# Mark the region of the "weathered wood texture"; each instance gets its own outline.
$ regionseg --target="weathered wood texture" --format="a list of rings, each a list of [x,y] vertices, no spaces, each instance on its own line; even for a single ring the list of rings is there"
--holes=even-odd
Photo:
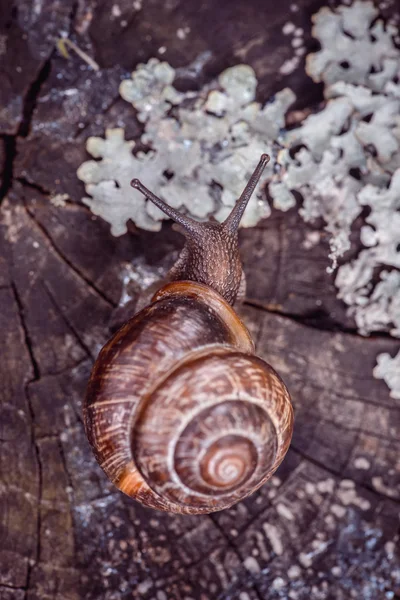
[[[187,599],[369,599],[400,598],[399,545],[400,471],[400,404],[390,398],[385,384],[371,377],[378,352],[397,352],[398,343],[383,334],[361,339],[336,296],[332,276],[327,274],[327,241],[322,232],[320,242],[310,247],[310,233],[323,229],[304,225],[295,209],[284,215],[276,212],[256,229],[241,232],[241,241],[251,303],[243,308],[261,355],[282,374],[293,396],[296,414],[294,444],[275,478],[258,493],[232,509],[209,517],[179,517],[150,511],[124,497],[108,483],[94,461],[82,429],[81,402],[93,359],[109,335],[109,324],[120,298],[124,268],[132,259],[156,266],[182,243],[167,224],[158,235],[133,230],[121,238],[113,239],[107,226],[79,202],[84,191],[74,172],[85,157],[85,139],[109,126],[125,126],[131,139],[141,132],[131,107],[118,98],[118,84],[138,62],[147,60],[165,45],[165,59],[182,68],[204,51],[212,52],[197,79],[182,70],[179,84],[197,87],[226,67],[241,61],[252,64],[261,80],[260,98],[266,98],[287,84],[299,94],[298,108],[319,102],[321,90],[306,79],[301,69],[284,78],[277,71],[291,51],[280,29],[288,18],[305,29],[305,41],[311,50],[310,16],[322,2],[303,0],[293,13],[288,0],[280,2],[147,1],[139,11],[133,11],[131,0],[118,0],[121,16],[111,17],[112,3],[104,1],[45,0],[41,2],[1,0],[0,12],[6,51],[1,63],[0,147],[4,164],[0,235],[0,329],[2,336],[0,368],[0,599]],[[54,51],[55,38],[65,32],[101,64],[97,74],[73,55],[68,62]],[[49,198],[57,191],[71,196],[65,207],[54,207]],[[175,33],[186,26],[192,30],[183,41]],[[358,249],[358,233],[355,227],[353,251]]]

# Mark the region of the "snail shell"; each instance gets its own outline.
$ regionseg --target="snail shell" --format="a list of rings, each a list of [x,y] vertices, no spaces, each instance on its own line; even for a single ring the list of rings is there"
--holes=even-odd
[[[119,489],[150,507],[171,512],[197,514],[214,512],[228,507],[255,491],[272,475],[284,457],[291,439],[293,415],[288,392],[282,381],[271,367],[253,354],[254,346],[247,329],[231,307],[219,294],[203,284],[188,281],[167,284],[155,296],[151,304],[126,323],[105,346],[97,359],[90,381],[85,404],[85,423],[88,437],[100,465]]]
[[[92,371],[84,406],[84,419],[87,435],[99,464],[119,489],[149,507],[176,513],[202,514],[224,509],[249,495],[265,483],[282,461],[290,442],[293,425],[293,414],[288,392],[283,382],[269,365],[254,355],[254,345],[246,328],[232,307],[245,283],[239,255],[237,230],[243,212],[269,158],[264,154],[227,220],[222,223],[213,222],[199,223],[178,212],[152,193],[136,179],[131,184],[176,222],[186,236],[186,245],[168,277],[170,282],[159,290],[148,305],[126,323],[102,349]]]

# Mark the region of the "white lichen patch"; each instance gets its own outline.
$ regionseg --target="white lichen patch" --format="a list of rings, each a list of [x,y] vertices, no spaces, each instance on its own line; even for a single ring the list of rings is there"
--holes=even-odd
[[[285,580],[281,577],[276,577],[272,582],[271,587],[272,585],[272,589],[277,590],[282,590],[285,586],[286,585]]]
[[[393,168],[400,163],[400,119],[400,100],[383,94],[372,95],[369,90],[347,84],[337,83],[326,91],[329,100],[323,110],[306,118],[301,126],[289,132],[285,138],[286,148],[279,153],[278,158],[281,168],[270,185],[269,189],[276,208],[292,207],[296,202],[291,190],[296,190],[302,194],[303,202],[300,212],[305,221],[312,222],[321,217],[326,221],[326,229],[331,235],[330,240],[334,262],[350,248],[350,232],[352,224],[365,205],[369,205],[374,209],[369,218],[372,226],[363,230],[363,240],[367,239],[371,246],[375,246],[384,240],[371,234],[374,225],[381,232],[388,223],[388,215],[392,215],[397,205],[393,198],[397,193],[398,177]],[[380,249],[379,257],[384,253],[383,265],[388,263],[387,256],[391,253],[395,256],[399,237],[396,217],[385,240],[385,249]],[[377,157],[371,158],[371,144],[376,147]],[[389,197],[381,203],[381,196],[384,192]],[[367,124],[361,119],[370,117],[373,112],[373,116]],[[389,191],[385,190],[393,175]],[[387,248],[388,238],[392,244]],[[352,300],[347,304],[354,305]]]
[[[257,83],[253,69],[245,64],[227,69],[219,76],[218,81],[198,93],[180,93],[173,86],[175,71],[169,64],[152,58],[146,65],[139,65],[131,79],[123,82],[120,87],[121,97],[132,103],[145,127],[141,141],[150,148],[149,152],[133,153],[135,144],[124,139],[124,133],[122,129],[106,130],[106,139],[89,138],[86,149],[96,160],[86,162],[78,169],[78,177],[84,181],[89,197],[83,200],[94,213],[100,215],[111,224],[112,233],[117,236],[126,232],[126,223],[130,219],[139,227],[150,230],[158,230],[165,215],[156,207],[146,201],[140,193],[130,187],[131,178],[137,177],[149,188],[175,207],[200,220],[213,215],[219,220],[226,218],[263,152],[273,154],[273,144],[284,125],[284,115],[296,97],[289,89],[277,93],[274,100],[264,106],[254,101]],[[243,226],[254,226],[260,219],[269,215],[270,209],[262,193],[263,184],[271,177],[273,166],[272,160],[264,174],[257,192],[252,199],[243,219]]]
[[[316,487],[314,483],[310,482],[306,482],[305,486],[305,490],[308,495],[314,495],[316,491]]]
[[[66,201],[70,198],[68,194],[56,194],[50,197],[50,202],[56,207],[65,207],[67,203]]]
[[[354,465],[356,469],[363,470],[369,470],[371,466],[370,462],[364,457],[360,457],[362,456],[358,457],[354,460]]]
[[[137,68],[132,74],[132,78],[123,81],[120,86],[120,93],[123,99],[133,104],[138,112],[138,119],[143,122],[151,118],[158,116],[162,117],[167,110],[171,107],[170,100],[177,104],[182,97],[173,87],[172,84],[175,77],[175,71],[167,62],[161,62],[157,59],[153,58],[146,64],[139,64]]]
[[[378,15],[378,11],[372,1],[357,0],[350,6],[340,6],[334,11],[326,7],[322,8],[313,18],[314,25],[313,34],[320,42],[322,47],[320,51],[307,57],[307,72],[316,81],[322,81],[328,85],[337,81],[346,81],[358,84],[364,84],[373,89],[381,89],[382,81],[389,80],[394,74],[393,60],[398,60],[398,52],[394,45],[392,38],[398,30],[392,26],[384,27],[382,20],[375,20]]]
[[[321,9],[314,17],[313,35],[320,41],[321,50],[307,57],[307,71],[313,79],[324,83],[325,106],[289,131],[285,130],[285,114],[296,97],[290,89],[284,89],[263,105],[255,101],[257,78],[251,66],[240,65],[227,69],[213,82],[198,92],[180,92],[174,87],[175,71],[173,67],[154,58],[137,68],[120,87],[121,96],[132,104],[144,126],[141,142],[149,151],[136,152],[134,142],[125,140],[123,129],[108,129],[105,139],[89,138],[87,150],[96,159],[82,164],[77,175],[84,181],[88,196],[84,200],[93,212],[110,222],[113,235],[124,234],[128,219],[143,229],[158,230],[164,215],[128,184],[134,176],[173,206],[199,220],[213,216],[222,221],[240,194],[261,153],[268,152],[272,159],[245,214],[243,226],[252,226],[271,212],[262,191],[266,181],[275,208],[285,211],[295,208],[301,195],[300,214],[307,223],[314,223],[322,219],[330,236],[332,271],[337,268],[338,257],[342,261],[335,278],[339,298],[344,301],[360,332],[386,331],[400,338],[400,51],[393,41],[399,34],[394,22],[383,23],[374,4],[369,0],[357,0],[351,4]],[[373,374],[388,383],[393,398],[400,398],[399,354],[395,357],[381,354]],[[288,73],[299,61],[303,31],[288,20],[282,31],[295,53],[292,63],[282,66]],[[355,220],[365,214],[360,234],[363,250],[351,261],[345,261]],[[311,237],[304,245],[313,248]]]
[[[339,485],[337,496],[341,502],[343,506],[357,506],[364,511],[369,509],[370,505],[369,501],[362,497],[358,495],[355,486],[354,481],[350,480],[342,480]]]
[[[296,28],[292,22],[288,21],[284,25],[282,29],[282,33],[287,36],[291,36],[290,44],[293,50],[293,55],[289,58],[280,66],[279,71],[282,75],[288,75],[297,69],[300,63],[301,57],[305,54],[306,50],[304,44],[303,36],[304,32],[300,27]]]
[[[400,336],[400,272],[384,270],[380,273],[380,280],[372,292],[369,284],[374,267],[383,265],[400,268],[400,253],[398,249],[400,240],[400,168],[393,175],[388,189],[366,184],[357,197],[361,205],[368,205],[372,209],[361,232],[361,239],[368,249],[362,251],[356,260],[349,264],[343,266],[338,272],[337,283],[340,289],[339,297],[352,307],[349,312],[354,315],[359,330],[364,333],[376,330],[388,329],[394,335]]]
[[[244,566],[250,573],[254,574],[258,574],[261,570],[259,564],[255,558],[251,557],[247,557],[244,561]]]
[[[299,554],[299,561],[305,568],[311,567],[313,560],[312,561],[313,555],[313,553],[305,553],[303,552]]]
[[[281,166],[269,188],[275,207],[285,210],[295,205],[294,190],[302,194],[303,200],[300,212],[304,220],[311,223],[322,217],[330,234],[332,270],[337,267],[337,259],[350,250],[350,233],[354,222],[366,206],[369,211],[359,235],[364,248],[352,262],[345,263],[337,270],[336,283],[339,298],[347,304],[360,332],[365,335],[374,331],[387,331],[400,338],[400,87],[398,81],[400,70],[400,52],[393,42],[393,36],[399,33],[393,24],[384,26],[372,2],[356,1],[350,6],[340,6],[333,10],[324,7],[315,16],[313,34],[321,42],[321,50],[307,58],[307,70],[315,81],[324,81],[327,103],[322,110],[306,118],[300,126],[290,131],[284,138],[283,149],[277,157]],[[392,397],[400,398],[399,354],[395,359],[385,353],[379,357],[373,376],[383,378],[390,388]]]
[[[287,573],[289,578],[292,579],[296,579],[300,577],[301,575],[301,568],[297,565],[291,565],[289,568]]]
[[[80,179],[85,182],[85,188],[90,197],[83,198],[83,202],[88,205],[94,214],[99,215],[111,224],[111,233],[117,236],[126,232],[126,222],[131,218],[140,228],[158,230],[157,223],[146,213],[145,200],[130,187],[130,181],[137,168],[137,163],[142,159],[133,156],[132,150],[136,143],[124,141],[124,129],[107,129],[105,139],[94,137],[89,138],[87,142],[87,150],[93,157],[101,160],[94,160],[83,163],[79,168],[77,174]],[[149,164],[149,159],[146,154],[143,158],[142,169],[146,172],[148,179],[159,178],[160,174],[155,168],[157,164],[157,157],[154,157],[153,164]]]
[[[279,502],[276,506],[277,513],[282,517],[287,520],[292,521],[295,519],[294,515],[290,509],[284,504]]]
[[[263,526],[264,531],[271,545],[272,549],[276,555],[280,556],[283,552],[283,542],[278,528],[274,525],[270,523],[264,523]]]
[[[328,478],[328,479],[318,482],[316,486],[318,491],[319,492],[323,494],[332,494],[335,488],[335,480],[331,478]]]
[[[341,519],[345,516],[346,512],[346,510],[344,507],[337,504],[332,504],[330,509],[333,514],[339,519]]]
[[[377,378],[383,379],[390,389],[390,393],[391,397],[400,400],[400,351],[393,359],[388,353],[379,354],[377,358],[377,364],[372,374]]]

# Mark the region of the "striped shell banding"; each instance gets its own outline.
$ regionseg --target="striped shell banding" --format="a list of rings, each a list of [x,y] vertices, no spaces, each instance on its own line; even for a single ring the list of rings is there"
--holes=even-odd
[[[92,371],[84,407],[84,418],[87,435],[100,466],[120,490],[149,507],[176,513],[198,514],[214,512],[229,507],[253,492],[266,482],[284,458],[292,436],[293,416],[289,394],[283,382],[270,366],[254,354],[254,345],[246,328],[232,307],[241,285],[242,272],[237,250],[237,229],[240,217],[267,160],[263,157],[232,213],[223,224],[194,222],[171,209],[167,213],[183,227],[188,238],[180,259],[170,273],[170,282],[161,287],[148,305],[125,324],[102,349]],[[163,209],[164,203],[135,180],[134,185]]]

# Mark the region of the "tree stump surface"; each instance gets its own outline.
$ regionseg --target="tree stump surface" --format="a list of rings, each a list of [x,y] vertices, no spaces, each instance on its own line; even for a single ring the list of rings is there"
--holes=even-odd
[[[146,61],[165,45],[163,58],[179,69],[179,86],[198,88],[225,68],[242,61],[253,66],[260,81],[259,96],[262,101],[287,85],[297,93],[297,109],[319,104],[322,89],[305,77],[303,66],[287,76],[279,75],[279,67],[292,53],[281,28],[288,19],[303,29],[308,51],[316,48],[309,20],[323,2],[307,0],[278,3],[238,0],[216,3],[211,0],[150,0],[134,11],[131,0],[116,0],[120,17],[112,16],[113,2],[85,0],[0,1],[1,44],[0,171],[2,196],[0,230],[1,431],[0,436],[0,600],[154,599],[165,600],[350,599],[374,600],[400,598],[399,514],[400,502],[400,404],[390,397],[385,383],[372,377],[377,354],[398,352],[399,342],[382,333],[363,339],[336,294],[333,275],[328,274],[328,242],[322,226],[304,224],[296,208],[286,213],[276,211],[256,228],[241,231],[241,247],[248,284],[248,300],[241,311],[257,343],[258,353],[280,373],[290,389],[295,409],[295,433],[289,453],[273,479],[254,495],[229,510],[207,516],[174,516],[146,509],[118,492],[105,478],[90,451],[82,425],[82,400],[92,363],[110,334],[110,325],[121,296],[124,269],[134,260],[154,268],[183,244],[167,223],[159,234],[132,230],[122,238],[112,238],[107,224],[94,216],[80,201],[85,192],[75,170],[86,159],[85,140],[91,135],[103,135],[105,127],[124,126],[128,140],[138,138],[142,130],[131,106],[119,98],[118,85],[138,63]],[[73,53],[68,61],[54,49],[58,36],[67,35],[98,61],[101,70],[94,72]],[[210,53],[202,71],[195,76],[183,68],[205,51]],[[70,195],[63,208],[50,202],[56,192]],[[352,253],[360,249],[358,223],[354,224]],[[188,27],[191,31],[183,40],[176,30]],[[319,244],[306,242],[318,231]]]

